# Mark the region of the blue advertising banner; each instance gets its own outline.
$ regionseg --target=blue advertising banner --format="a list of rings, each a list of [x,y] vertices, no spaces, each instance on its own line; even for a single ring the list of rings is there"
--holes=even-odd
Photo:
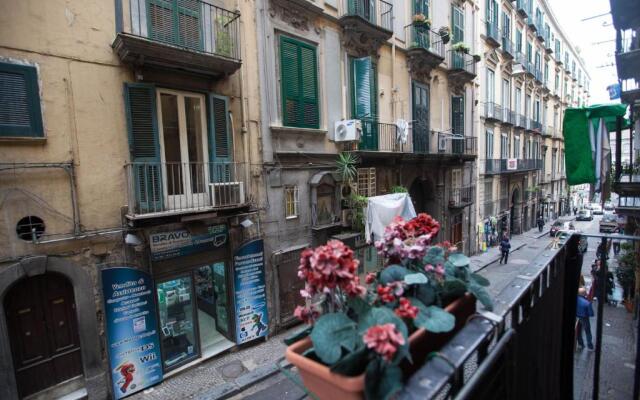
[[[237,249],[234,255],[235,310],[236,318],[236,335],[237,345],[268,335],[268,318],[264,269],[264,247],[263,240],[259,239],[247,243]]]
[[[609,94],[610,100],[619,99],[621,96],[621,88],[619,83],[616,83],[611,85],[607,86],[607,89]]]
[[[107,336],[107,346],[114,399],[120,399],[162,381],[163,377],[160,348],[155,309],[155,299],[152,280],[149,274],[134,268],[124,267],[102,269],[101,274],[105,313],[105,324]]]
[[[187,230],[183,229],[165,232],[151,233],[149,238],[152,261],[158,261],[187,255],[217,248],[224,246],[227,242],[228,236],[227,225],[212,225],[207,227],[207,232],[203,234],[193,235]]]

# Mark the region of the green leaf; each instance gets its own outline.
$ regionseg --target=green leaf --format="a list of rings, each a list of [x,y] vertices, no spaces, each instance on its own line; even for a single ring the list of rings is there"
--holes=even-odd
[[[347,376],[356,376],[365,371],[368,361],[369,351],[364,345],[362,347],[348,354],[330,368],[332,372],[338,373]]]
[[[436,291],[430,283],[425,285],[421,285],[417,286],[417,291],[416,295],[419,300],[425,305],[429,305],[433,304],[436,300]]]
[[[404,280],[404,281],[407,285],[420,284],[424,284],[428,283],[428,279],[426,275],[422,273],[412,273],[414,274],[409,274],[405,275]]]
[[[426,306],[416,299],[411,298],[411,301],[413,305],[419,308],[418,316],[413,320],[416,326],[427,330],[434,333],[449,332],[455,327],[455,317],[451,314],[439,307],[435,306]]]
[[[481,286],[485,286],[485,287],[490,285],[490,281],[484,277],[476,273],[471,273],[470,276],[473,281],[477,284]]]
[[[342,313],[330,313],[322,316],[317,320],[311,333],[311,339],[317,354],[323,362],[329,365],[333,364],[341,358],[343,347],[351,352],[355,348],[358,338],[356,330],[356,323]]]
[[[441,264],[445,262],[444,255],[444,249],[438,246],[433,246],[428,249],[427,253],[423,259],[424,263],[434,265]]]
[[[481,303],[488,311],[493,311],[493,304],[490,296],[488,292],[481,286],[472,282],[469,284],[468,289]]]
[[[470,263],[470,259],[466,256],[464,254],[458,253],[454,253],[449,255],[448,260],[450,262],[456,267],[467,267]]]
[[[297,331],[293,333],[289,336],[284,339],[283,341],[286,345],[290,345],[308,336],[311,332],[313,327],[311,326],[305,326],[304,328]]]
[[[443,284],[442,293],[444,297],[457,298],[463,296],[467,291],[467,286],[465,282],[457,278],[453,277],[447,277]]]
[[[359,319],[371,309],[371,305],[366,301],[358,296],[354,297],[349,297],[347,301],[348,307],[354,311],[358,319]]]
[[[379,280],[384,284],[386,284],[397,281],[403,281],[405,276],[410,273],[406,268],[396,264],[397,265],[391,265],[383,269],[380,273]]]
[[[402,371],[398,366],[390,365],[381,360],[376,360],[368,364],[365,377],[365,397],[369,400],[386,400],[390,398],[398,391],[402,388]]]

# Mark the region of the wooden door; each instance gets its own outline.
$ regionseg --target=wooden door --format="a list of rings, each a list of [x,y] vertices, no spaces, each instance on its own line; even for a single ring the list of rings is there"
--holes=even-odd
[[[71,283],[61,275],[51,273],[26,279],[14,286],[7,295],[5,303],[9,334],[19,395],[21,398],[43,390],[51,386],[83,374],[73,289]]]
[[[413,118],[413,138],[414,152],[419,153],[429,153],[429,137],[430,133],[429,118],[429,87],[425,85],[415,82],[413,82],[413,94],[412,98]]]
[[[451,243],[454,245],[460,245],[460,249],[463,250],[463,243],[461,243],[463,239],[462,230],[462,213],[456,215],[452,217],[451,232]]]

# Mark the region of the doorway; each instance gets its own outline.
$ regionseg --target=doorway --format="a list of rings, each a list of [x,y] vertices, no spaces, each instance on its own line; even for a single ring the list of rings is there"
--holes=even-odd
[[[4,303],[18,391],[20,399],[58,384],[83,375],[79,335],[73,286],[64,276],[56,273],[48,273],[21,280],[7,292]]]
[[[429,153],[430,148],[429,139],[430,132],[429,119],[429,86],[415,82],[412,82],[413,90],[412,100],[413,112],[413,140],[414,152],[423,153]]]
[[[207,127],[205,109],[205,99],[203,95],[174,91],[160,88],[157,92],[158,113],[162,167],[163,171],[163,185],[165,201],[171,209],[182,208],[190,208],[208,205],[209,199],[208,193],[209,171],[207,167],[208,155]]]
[[[464,243],[462,243],[463,239],[463,228],[462,224],[463,218],[463,213],[459,213],[452,217],[451,230],[451,235],[450,237],[452,245],[457,246],[460,250],[464,249]]]
[[[232,313],[229,307],[232,303],[230,298],[227,266],[225,262],[216,262],[194,268],[183,274],[160,280],[156,284],[163,365],[164,371],[170,371],[201,357],[207,358],[234,346],[231,319]]]
[[[520,201],[521,203],[520,196],[519,188],[515,188],[512,193],[511,200],[511,205],[510,212],[511,216],[510,223],[510,233],[511,235],[520,233],[521,222]]]

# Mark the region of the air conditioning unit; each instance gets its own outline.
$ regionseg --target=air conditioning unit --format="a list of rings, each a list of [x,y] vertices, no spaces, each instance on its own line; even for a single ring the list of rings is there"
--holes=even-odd
[[[446,152],[447,148],[447,137],[443,135],[438,137],[438,150],[441,152]]]
[[[211,203],[213,207],[225,207],[241,205],[245,203],[244,182],[225,182],[223,183],[210,183]]]
[[[359,141],[362,129],[362,125],[360,120],[344,120],[335,122],[335,141]]]

